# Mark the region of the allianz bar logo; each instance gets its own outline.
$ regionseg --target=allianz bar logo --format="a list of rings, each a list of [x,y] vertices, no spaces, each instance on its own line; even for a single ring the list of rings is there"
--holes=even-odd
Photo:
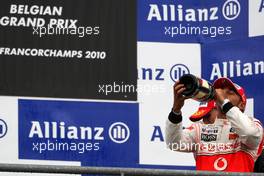
[[[185,8],[184,5],[180,4],[149,4],[149,9],[147,19],[147,21],[172,21],[184,22],[182,21],[189,22],[197,22],[214,21],[219,19],[221,13],[226,20],[234,20],[239,16],[241,9],[241,8],[240,4],[238,0],[228,0],[223,3],[221,10],[218,6],[209,7],[197,8]]]
[[[52,151],[63,152],[71,151],[72,152],[76,152],[80,154],[91,151],[97,151],[101,149],[102,144],[100,143],[107,139],[106,138],[107,133],[105,133],[107,127],[102,127],[98,126],[94,127],[90,126],[79,126],[68,124],[62,121],[58,122],[54,121],[53,122],[43,121],[45,122],[37,121],[31,121],[31,126],[29,131],[28,138],[32,140],[32,151],[40,154],[46,152]],[[108,134],[111,141],[118,144],[125,143],[129,139],[130,135],[130,129],[125,123],[121,122],[114,122],[108,129]]]
[[[256,75],[264,74],[264,63],[263,59],[259,60],[258,60],[250,62],[241,62],[241,60],[234,60],[226,61],[219,63],[212,63],[212,69],[210,75],[210,80],[213,80],[220,77],[231,77],[229,78],[235,77],[239,77],[244,76],[244,77]]]
[[[104,140],[104,136],[103,135],[105,128],[103,127],[99,127],[81,126],[67,125],[67,127],[65,122],[50,122],[46,121],[42,122],[36,121],[31,121],[31,128],[28,137],[31,138],[35,137],[40,138],[47,138],[45,139],[51,138],[58,139],[56,138],[65,139],[72,139],[93,140]],[[130,131],[128,126],[125,123],[121,122],[114,122],[110,127],[108,131],[109,136],[112,141],[118,143],[123,143],[127,141],[130,135]]]
[[[156,31],[159,38],[160,37],[164,40],[174,40],[186,41],[185,35],[193,37],[199,36],[203,36],[207,39],[226,37],[230,37],[230,35],[246,35],[247,31],[243,28],[239,27],[243,20],[243,24],[247,21],[247,17],[246,12],[248,7],[246,1],[232,0],[208,1],[203,3],[192,0],[186,1],[167,1],[153,0],[144,4],[146,9],[147,10],[142,10],[143,18],[144,19],[143,24],[150,27],[146,29]],[[141,34],[143,35],[147,35],[151,41],[151,36],[148,36],[147,32]],[[189,38],[193,41],[197,42],[197,38]],[[200,39],[204,41],[204,38]]]

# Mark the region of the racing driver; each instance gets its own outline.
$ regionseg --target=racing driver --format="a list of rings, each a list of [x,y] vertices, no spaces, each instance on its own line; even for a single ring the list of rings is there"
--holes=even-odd
[[[246,97],[244,89],[227,78],[218,78],[213,84],[215,91],[215,99],[217,112],[213,121],[206,123],[202,120],[197,121],[187,128],[183,129],[182,124],[182,115],[181,110],[187,97],[183,97],[181,93],[185,90],[185,86],[177,81],[174,86],[174,100],[173,107],[166,122],[165,137],[166,143],[169,148],[174,151],[193,152],[195,158],[197,170],[217,171],[238,172],[253,172],[254,168],[254,162],[261,153],[263,144],[263,130],[262,125],[259,120],[248,116],[244,113],[246,105]],[[182,147],[177,147],[182,144],[187,145],[182,151]]]

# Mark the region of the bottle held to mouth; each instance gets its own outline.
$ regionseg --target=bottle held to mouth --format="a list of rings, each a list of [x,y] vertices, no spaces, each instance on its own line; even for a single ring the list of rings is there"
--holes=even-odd
[[[186,74],[181,77],[180,76],[179,82],[185,86],[186,90],[183,91],[182,94],[187,97],[189,97],[197,101],[202,102],[206,102],[211,100],[214,99],[215,93],[215,91],[211,83],[210,82],[203,79],[197,77],[191,74]]]

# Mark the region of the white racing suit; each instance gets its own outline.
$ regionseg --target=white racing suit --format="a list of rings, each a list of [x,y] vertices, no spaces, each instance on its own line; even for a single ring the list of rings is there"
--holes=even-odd
[[[193,152],[196,162],[196,169],[199,170],[222,171],[245,172],[252,172],[254,169],[254,163],[255,161],[262,151],[263,141],[263,129],[259,120],[249,117],[243,113],[236,107],[234,105],[226,114],[226,119],[216,119],[213,124],[205,124],[201,121],[192,124],[190,127],[183,129],[182,122],[176,124],[171,122],[168,118],[166,122],[165,138],[167,146],[174,151]]]

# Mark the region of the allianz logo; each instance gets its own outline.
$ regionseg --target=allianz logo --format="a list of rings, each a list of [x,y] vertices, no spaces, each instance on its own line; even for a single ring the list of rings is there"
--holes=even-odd
[[[218,20],[221,12],[223,17],[227,20],[233,20],[237,18],[239,16],[241,8],[240,4],[238,0],[228,0],[222,5],[222,9],[220,9],[216,6],[212,7],[192,8],[187,8],[183,6],[185,5],[179,4],[149,4],[149,9],[147,19],[147,21],[165,21],[194,22],[213,21]]]
[[[259,10],[259,14],[260,13],[264,12],[264,0],[261,0],[260,6],[258,12]]]
[[[144,67],[138,68],[138,79],[141,80],[150,80],[163,81],[169,78],[174,82],[178,80],[181,76],[185,74],[189,74],[190,72],[189,68],[186,65],[179,63],[174,65],[169,69],[169,68],[156,67],[154,68],[148,67]]]
[[[83,140],[103,140],[105,139],[104,135],[105,127],[100,127],[80,126],[68,125],[67,126],[65,122],[50,122],[46,121],[42,122],[36,121],[31,121],[31,126],[28,137],[30,138],[55,139],[62,139]],[[112,124],[111,124],[109,128],[108,129],[108,133],[109,137],[113,142],[118,143],[123,143],[127,141],[129,139],[130,135],[130,130],[128,126],[124,123],[122,122],[116,122]]]
[[[243,77],[255,75],[264,74],[264,63],[263,58],[262,60],[250,62],[242,63],[241,64],[241,60],[238,60],[228,61],[220,63],[214,63],[212,64],[212,68],[210,76],[210,80],[213,80],[220,77],[230,77],[230,78],[234,77],[238,77],[243,76]]]
[[[56,138],[65,139],[81,139],[86,140],[84,139],[93,140],[91,139],[98,140],[104,140],[103,131],[104,133],[104,128],[102,127],[93,127],[85,126],[87,127],[81,126],[66,126],[65,122],[49,122],[45,121],[43,122],[35,121],[31,121],[31,127],[28,138],[29,137],[30,138],[36,137],[41,138],[45,138],[50,139],[48,138],[58,139]]]

